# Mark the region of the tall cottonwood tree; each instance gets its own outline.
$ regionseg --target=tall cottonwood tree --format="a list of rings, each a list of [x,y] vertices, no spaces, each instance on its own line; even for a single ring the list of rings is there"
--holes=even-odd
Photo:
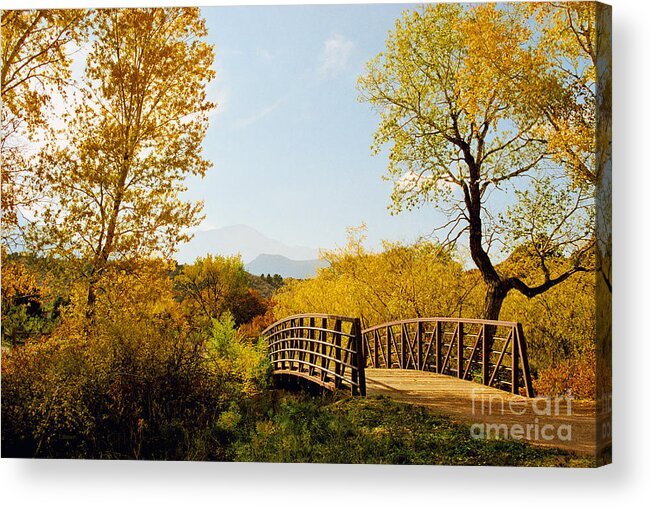
[[[53,128],[48,116],[54,93],[64,95],[70,82],[71,51],[85,40],[90,19],[88,10],[8,10],[2,12],[0,46],[2,65],[0,71],[0,84],[2,103],[0,137],[0,158],[2,166],[2,246],[12,246],[17,240],[18,216],[21,208],[32,206],[39,199],[38,180],[34,178],[31,159],[35,152],[29,148],[40,132]]]
[[[549,121],[538,107],[523,108],[521,104],[531,101],[547,87],[556,87],[555,75],[547,67],[548,61],[543,51],[537,50],[532,32],[516,9],[499,8],[492,4],[469,6],[440,4],[405,13],[389,36],[386,50],[369,63],[367,73],[358,80],[362,99],[369,102],[380,112],[381,122],[375,135],[374,150],[377,154],[386,143],[390,145],[388,173],[394,182],[392,205],[395,212],[432,202],[447,213],[449,221],[444,227],[451,243],[466,235],[472,259],[479,270],[487,287],[484,310],[485,319],[498,319],[505,296],[514,289],[529,297],[533,297],[564,281],[574,273],[591,269],[589,255],[592,244],[592,195],[570,185],[557,148],[539,134]],[[501,272],[490,251],[497,240],[508,250],[523,245],[535,261],[530,263],[527,277]],[[508,194],[516,202],[498,216],[498,202]],[[554,260],[560,255],[572,258],[570,267],[560,268]],[[535,87],[521,87],[521,81],[538,76]]]
[[[206,98],[206,85],[213,77],[214,48],[203,40],[207,30],[198,8],[155,8],[151,9],[106,9],[95,12],[93,42],[87,58],[83,85],[65,135],[51,143],[44,152],[41,165],[49,202],[39,215],[40,221],[30,232],[36,248],[49,250],[55,255],[81,258],[87,260],[88,306],[91,311],[95,298],[95,287],[111,260],[126,260],[154,255],[169,256],[178,243],[189,238],[187,229],[199,223],[202,204],[183,201],[184,179],[189,175],[203,175],[211,164],[201,156],[201,144],[208,126],[208,112],[215,106]]]

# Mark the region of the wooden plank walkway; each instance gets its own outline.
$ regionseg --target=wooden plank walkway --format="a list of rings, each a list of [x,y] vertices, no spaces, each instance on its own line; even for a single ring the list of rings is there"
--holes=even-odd
[[[425,406],[435,413],[449,416],[455,420],[469,424],[471,435],[481,438],[500,436],[524,440],[536,445],[559,448],[582,454],[596,455],[596,433],[597,423],[595,402],[567,399],[527,398],[445,375],[413,370],[367,368],[366,373],[367,395],[387,395],[399,401]]]

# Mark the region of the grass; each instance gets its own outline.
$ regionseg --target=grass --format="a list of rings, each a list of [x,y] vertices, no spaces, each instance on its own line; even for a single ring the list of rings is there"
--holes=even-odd
[[[544,449],[520,442],[507,440],[480,440],[471,438],[469,427],[442,416],[432,414],[422,407],[396,402],[384,397],[351,398],[311,397],[304,395],[285,394],[272,401],[265,414],[260,414],[234,445],[234,460],[239,461],[313,463],[461,465],[588,467],[595,466],[594,460],[557,449]]]

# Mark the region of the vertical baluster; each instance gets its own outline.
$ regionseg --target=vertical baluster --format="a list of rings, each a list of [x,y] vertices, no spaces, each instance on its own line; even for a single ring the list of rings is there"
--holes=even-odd
[[[295,362],[296,356],[295,358],[296,352],[295,350],[296,346],[296,340],[297,332],[295,328],[296,326],[296,320],[292,318],[291,322],[290,327],[291,338],[289,342],[289,346],[290,366],[290,370],[293,370],[296,363]]]
[[[436,357],[435,355],[436,371],[438,373],[442,373],[441,370],[442,353],[441,349],[442,337],[442,323],[437,320],[435,330],[435,347]]]
[[[292,361],[293,364],[292,369],[295,370],[300,370],[300,364],[298,360],[301,354],[300,349],[301,349],[300,344],[301,339],[300,338],[301,334],[300,323],[300,319],[294,319],[293,325],[294,329],[294,339],[292,345]]]
[[[328,322],[327,318],[322,318],[321,324],[320,337],[320,351],[322,355],[320,358],[321,370],[321,380],[326,382],[327,378],[327,369],[329,369],[329,365],[330,361],[326,357],[328,353],[327,340],[327,336]]]
[[[482,324],[481,332],[482,332],[482,385],[488,385],[489,379],[489,360],[490,356],[489,341],[487,335],[488,329],[486,324]]]
[[[525,339],[522,325],[519,322],[516,327],[518,346],[520,354],[520,359],[522,363],[522,371],[525,389],[528,397],[534,397],[535,394],[533,388],[529,366]]]
[[[288,340],[290,336],[290,331],[287,329],[290,327],[291,321],[287,320],[283,325],[283,331],[281,336],[283,340],[281,344],[283,362],[281,363],[283,366],[283,370],[289,369],[288,356],[288,352],[287,350],[289,342]]]
[[[373,355],[373,365],[371,365],[375,368],[379,368],[379,354],[380,338],[379,329],[377,329],[373,331],[374,352],[373,350],[374,357]]]
[[[513,338],[511,342],[511,370],[511,384],[512,382],[511,388],[513,394],[519,394],[519,377],[518,373],[519,353],[519,346],[517,337],[516,333],[517,333],[516,327],[512,329]]]
[[[352,350],[352,353],[346,353],[349,358],[351,377],[351,384],[352,394],[354,395],[358,394],[358,355],[360,354],[363,347],[363,342],[360,347],[358,340],[358,334],[361,338],[361,333],[358,327],[359,319],[355,319],[351,326],[351,336],[348,342],[348,348]]]
[[[288,329],[291,323],[290,321],[286,321],[283,325],[283,329],[282,338],[283,340],[281,345],[283,361],[282,365],[284,370],[289,369],[288,354],[287,350],[289,342],[288,340],[290,336],[290,332]]]
[[[420,320],[417,324],[416,334],[417,348],[417,370],[424,370],[423,357],[422,342],[423,326],[423,322]]]
[[[341,384],[341,379],[338,375],[342,375],[341,361],[341,333],[342,325],[341,320],[337,319],[335,322],[333,337],[334,348],[335,364],[335,374],[334,383],[336,388],[339,388]]]
[[[284,321],[279,327],[278,340],[276,343],[278,348],[278,357],[279,361],[278,366],[280,370],[285,370],[285,350],[284,352],[285,343],[282,341],[285,337],[285,328],[286,324]]]
[[[308,337],[309,341],[308,344],[310,352],[309,361],[310,364],[308,369],[309,375],[314,375],[314,369],[315,361],[316,357],[314,353],[315,349],[313,339],[314,341],[314,333],[315,321],[314,317],[310,317],[309,324],[310,328],[308,332]]]
[[[359,377],[358,373],[359,369],[359,360],[358,356],[362,353],[363,345],[361,338],[361,325],[359,319],[355,319],[351,326],[351,336],[348,348],[354,351],[350,357],[350,361],[352,392],[353,395],[358,394]]]
[[[407,338],[406,328],[405,324],[401,324],[401,337],[400,335],[401,348],[399,361],[401,369],[407,369],[407,353],[406,355],[407,349],[407,342],[408,336]]]
[[[386,329],[387,361],[387,368],[391,368],[392,366],[392,359],[391,354],[392,356],[391,341],[391,336],[392,334],[390,325],[387,325]]]
[[[290,369],[291,364],[290,361],[290,352],[288,349],[290,348],[291,330],[291,319],[284,323],[283,343],[282,341],[283,354],[284,362],[283,361],[284,369],[286,370]]]
[[[457,374],[458,378],[462,379],[464,375],[464,353],[463,324],[460,320],[457,327],[457,342],[458,348],[457,352],[458,356],[457,367],[458,371]]]
[[[266,338],[267,340],[267,347],[269,358],[272,360],[276,359],[275,358],[273,342],[273,337],[271,336],[275,331],[275,327],[274,327],[270,329],[269,334]],[[275,370],[273,363],[272,364],[272,368]]]
[[[355,320],[354,345],[354,350],[356,351],[354,363],[357,367],[355,378],[358,387],[357,392],[362,396],[366,396],[365,367],[366,362],[365,351],[362,340],[361,323],[358,318]]]

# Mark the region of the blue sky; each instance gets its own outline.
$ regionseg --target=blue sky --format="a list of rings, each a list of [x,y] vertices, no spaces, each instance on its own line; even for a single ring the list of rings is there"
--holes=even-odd
[[[215,44],[217,77],[210,86],[209,97],[220,104],[214,114],[204,143],[205,155],[214,165],[203,179],[188,180],[188,198],[205,200],[205,220],[200,229],[209,229],[235,224],[246,224],[271,237],[287,243],[320,248],[330,248],[345,244],[346,228],[365,222],[368,227],[368,246],[378,247],[382,239],[412,241],[441,224],[441,216],[432,208],[391,216],[388,210],[391,183],[382,179],[386,171],[386,155],[372,156],[369,148],[379,119],[368,104],[358,102],[357,79],[370,59],[383,49],[388,33],[407,4],[209,7],[201,9],[208,23],[209,41]]]

